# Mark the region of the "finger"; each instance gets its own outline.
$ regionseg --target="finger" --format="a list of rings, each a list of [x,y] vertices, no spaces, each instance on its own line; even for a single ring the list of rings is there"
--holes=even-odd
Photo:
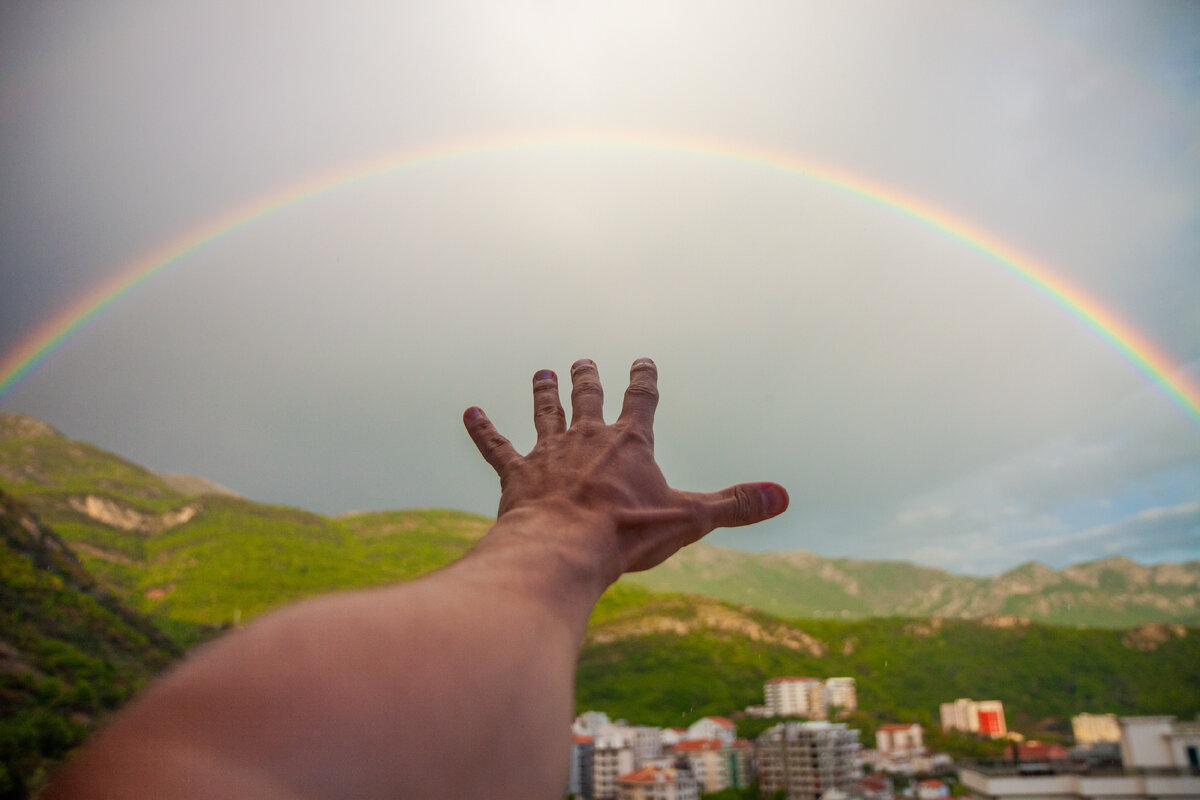
[[[595,363],[589,359],[580,359],[571,367],[572,387],[572,426],[583,420],[603,422],[603,392]]]
[[[566,428],[565,413],[560,401],[558,382],[556,374],[550,370],[541,370],[533,376],[534,416],[535,427],[539,441],[547,436],[563,432]]]
[[[743,526],[759,522],[781,514],[788,507],[789,499],[787,492],[782,486],[774,483],[761,482],[739,484],[720,491],[694,496],[707,515],[710,528]]]
[[[639,358],[631,365],[630,382],[625,394],[623,405],[619,420],[628,422],[651,440],[654,416],[659,399],[657,384],[657,368],[650,358]]]
[[[472,407],[465,410],[463,418],[465,427],[484,459],[500,474],[507,464],[520,457],[509,440],[500,434],[481,409]]]

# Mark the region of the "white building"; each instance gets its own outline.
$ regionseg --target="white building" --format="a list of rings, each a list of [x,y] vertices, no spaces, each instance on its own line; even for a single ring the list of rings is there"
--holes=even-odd
[[[647,761],[663,755],[662,732],[658,727],[644,726],[634,726],[629,729],[632,733],[632,744],[635,760],[635,768],[640,767]]]
[[[1158,769],[1189,769],[1200,772],[1200,716],[1196,721],[1178,723],[1173,716],[1150,716],[1146,717],[1123,717],[1118,720],[1121,732],[1120,745],[1122,763],[1127,767]]]
[[[728,745],[733,743],[736,739],[737,732],[736,725],[730,720],[724,717],[717,716],[703,717],[687,728],[685,739],[717,739]]]
[[[826,717],[825,693],[822,681],[814,677],[791,676],[783,676],[768,679],[764,686],[765,703],[776,716],[797,716],[820,719]]]
[[[784,788],[788,800],[816,800],[830,789],[848,790],[862,777],[857,763],[859,730],[850,729],[843,723],[815,722],[786,722],[768,729],[757,740],[759,786],[765,795]]]
[[[699,800],[700,790],[695,777],[686,769],[646,767],[634,772],[620,776],[618,780],[618,800]]]
[[[889,724],[880,726],[876,732],[876,747],[882,753],[889,755],[908,755],[923,752],[924,748],[923,739],[923,731],[920,725],[916,723],[909,724]]]
[[[1103,743],[1115,743],[1120,741],[1121,735],[1118,719],[1114,714],[1099,714],[1081,713],[1071,718],[1074,740],[1077,745],[1088,746]]]
[[[965,698],[961,698],[951,703],[943,703],[940,707],[941,724],[944,731],[956,730],[971,733],[979,733],[994,738],[1002,738],[1008,735],[1002,702],[996,700],[976,701]]]
[[[827,708],[837,707],[845,711],[854,711],[858,709],[855,679],[850,677],[832,677],[825,680],[824,686],[825,702]]]
[[[969,790],[972,800],[1153,800],[1200,800],[1200,721],[1177,723],[1172,716],[1119,718],[1123,770],[1112,773],[1083,773],[1047,771],[1037,774],[1021,774],[1018,766],[1001,769],[972,768],[960,770],[960,782]]]
[[[593,779],[591,796],[596,800],[611,800],[618,796],[618,777],[634,771],[635,767],[632,745],[620,737],[600,737],[595,740],[592,756],[592,771]]]

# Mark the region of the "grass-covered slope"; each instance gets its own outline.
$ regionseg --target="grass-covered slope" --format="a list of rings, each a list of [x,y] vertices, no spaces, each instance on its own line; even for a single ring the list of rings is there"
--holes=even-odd
[[[0,649],[0,798],[22,798],[41,784],[50,765],[80,742],[105,713],[122,705],[136,689],[174,659],[180,652],[150,621],[101,589],[59,538],[12,498],[0,492]]]
[[[206,488],[205,482],[168,479],[86,443],[71,441],[42,423],[20,415],[0,414],[0,488],[21,499],[58,532],[99,580],[130,603],[182,636],[193,625],[221,625],[250,618],[269,608],[312,594],[408,579],[443,566],[464,553],[486,530],[491,521],[478,515],[442,510],[409,510],[328,517],[295,509],[256,503],[227,493],[187,494],[179,488]]]
[[[938,704],[962,697],[1003,700],[1011,727],[1026,733],[1069,731],[1069,717],[1083,711],[1129,714],[1173,714],[1186,719],[1200,712],[1200,628],[1159,623],[1128,630],[1060,628],[1007,617],[968,620],[883,618],[855,621],[784,621],[755,610],[701,597],[649,597],[645,604],[611,613],[591,626],[578,669],[577,702],[580,708],[597,708],[628,719],[663,725],[681,725],[708,714],[727,714],[763,701],[763,681],[777,675],[850,676],[857,680],[859,704],[875,720],[921,720],[928,727],[937,722]]]

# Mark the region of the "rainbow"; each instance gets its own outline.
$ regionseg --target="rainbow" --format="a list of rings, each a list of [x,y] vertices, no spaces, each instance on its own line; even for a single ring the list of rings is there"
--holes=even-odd
[[[1154,382],[1200,426],[1200,389],[1153,343],[1076,286],[1071,285],[1032,258],[988,232],[918,198],[842,170],[809,162],[783,151],[684,136],[637,133],[554,132],[461,140],[410,149],[341,167],[278,189],[224,212],[136,259],[40,326],[0,361],[0,399],[78,330],[118,300],[154,276],[185,260],[189,255],[268,216],[328,192],[412,168],[469,156],[561,149],[596,148],[691,155],[786,172],[861,198],[936,230],[981,253],[1076,317]]]

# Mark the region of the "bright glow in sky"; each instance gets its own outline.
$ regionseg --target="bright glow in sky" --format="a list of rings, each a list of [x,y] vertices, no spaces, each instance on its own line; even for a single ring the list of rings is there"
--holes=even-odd
[[[0,402],[160,471],[198,473],[253,498],[327,512],[436,505],[492,513],[499,490],[459,423],[462,409],[478,403],[522,450],[533,444],[529,376],[586,356],[598,361],[615,417],[630,361],[648,354],[660,369],[659,461],[674,486],[705,491],[743,480],[779,480],[793,495],[789,513],[761,527],[713,535],[720,545],[913,560],[961,572],[990,573],[1033,558],[1057,566],[1119,553],[1146,562],[1200,558],[1200,426],[1091,330],[980,253],[907,216],[795,174],[667,148],[561,145],[490,150],[418,165],[323,193],[260,219],[188,255],[87,324]],[[715,141],[733,150],[770,150],[847,172],[938,206],[1031,256],[1103,304],[1164,351],[1191,382],[1200,381],[1200,13],[1193,3],[544,3],[153,3],[121,0],[107,4],[0,5],[0,355],[11,352],[43,323],[147,253],[233,208],[344,166],[462,141],[575,133]]]

